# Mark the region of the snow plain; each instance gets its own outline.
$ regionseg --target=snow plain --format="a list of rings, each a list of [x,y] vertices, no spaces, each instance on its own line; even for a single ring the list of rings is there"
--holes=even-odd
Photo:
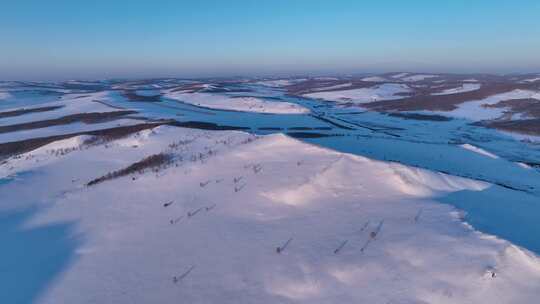
[[[359,104],[372,102],[375,101],[400,99],[404,97],[396,94],[410,92],[410,88],[408,86],[401,84],[395,84],[391,83],[389,84],[383,84],[372,87],[347,90],[338,90],[332,91],[311,93],[303,95],[305,97],[330,101],[352,103]]]
[[[475,91],[481,88],[481,84],[471,83],[466,83],[461,86],[454,88],[444,90],[441,92],[431,94],[434,95],[445,95],[461,93],[473,91]]]
[[[455,109],[451,111],[423,111],[427,113],[434,113],[459,118],[463,118],[475,121],[494,119],[500,118],[509,109],[501,108],[485,107],[485,105],[493,105],[505,100],[522,99],[530,98],[540,100],[540,93],[535,91],[517,89],[512,91],[491,96],[482,100],[470,101],[461,104]]]
[[[274,114],[296,114],[309,113],[308,109],[297,104],[277,101],[272,101],[257,97],[230,96],[207,93],[168,92],[165,96],[172,99],[191,104],[204,107],[216,109],[229,110],[245,112],[250,112]]]
[[[430,78],[434,78],[438,76],[437,75],[423,74],[418,74],[420,75],[415,75],[404,77],[397,77],[402,79],[401,80],[408,82],[413,82],[422,81]]]
[[[268,80],[260,81],[256,82],[256,84],[269,87],[278,88],[287,86],[295,84],[301,82],[305,81],[308,79],[301,78],[299,79],[282,79]],[[335,80],[335,78],[331,78],[330,80]],[[324,78],[322,79],[318,79],[321,80],[325,80]]]

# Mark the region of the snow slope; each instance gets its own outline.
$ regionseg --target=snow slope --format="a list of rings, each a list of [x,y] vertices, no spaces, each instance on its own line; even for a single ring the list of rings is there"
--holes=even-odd
[[[491,96],[481,100],[469,101],[459,105],[458,108],[451,111],[423,111],[426,112],[435,113],[460,118],[470,119],[474,121],[496,119],[502,116],[506,110],[505,108],[495,108],[485,107],[482,105],[492,105],[505,100],[520,99],[531,98],[540,100],[540,92],[519,89]]]
[[[442,92],[436,93],[431,94],[433,95],[445,95],[461,93],[473,91],[477,90],[481,88],[481,84],[471,83],[466,83],[459,87],[443,90]]]
[[[210,108],[226,110],[249,112],[281,114],[293,114],[308,113],[309,109],[293,103],[285,102],[271,101],[255,97],[233,97],[224,95],[204,93],[170,92],[165,94],[166,97],[187,103]]]
[[[72,260],[37,299],[38,303],[244,303],[533,303],[540,292],[540,262],[536,256],[505,241],[476,232],[460,220],[460,213],[448,205],[436,203],[439,197],[462,191],[483,191],[491,188],[490,184],[381,161],[336,152],[300,142],[280,134],[258,137],[239,132],[209,132],[169,127],[161,127],[102,145],[83,147],[84,137],[51,144],[0,165],[0,176],[34,171],[40,175],[0,186],[0,194],[13,209],[36,205],[48,206],[23,223],[20,229],[34,229],[61,222],[75,222],[73,234],[81,240]],[[162,170],[148,170],[88,187],[83,185],[92,179],[159,152],[174,154],[174,163]],[[60,154],[49,151],[71,147],[70,153]],[[36,191],[20,193],[22,187]]]
[[[384,78],[379,76],[371,76],[363,78],[360,80],[365,81],[381,82],[386,81],[388,80]]]
[[[269,87],[278,88],[287,86],[295,84],[307,80],[305,79],[279,79],[275,80],[267,80],[256,82],[256,84]]]
[[[96,92],[98,93],[76,94],[67,94],[57,101],[42,103],[37,106],[7,109],[1,111],[7,111],[28,109],[46,107],[62,107],[52,111],[30,113],[18,116],[2,118],[0,122],[0,126],[24,123],[58,118],[69,115],[82,113],[101,112],[113,112],[121,110],[116,108],[111,107],[97,101],[105,102],[106,103],[112,100],[111,92],[106,91]]]
[[[0,144],[2,143],[19,141],[34,138],[39,138],[60,135],[82,132],[87,132],[94,131],[116,127],[140,124],[141,120],[129,119],[119,119],[111,121],[98,123],[91,123],[91,124],[80,122],[73,123],[62,125],[51,126],[42,128],[23,130],[5,133],[0,133]]]
[[[331,86],[316,88],[313,89],[313,91],[324,91],[340,89],[345,88],[352,86],[352,83],[343,83],[345,84],[340,84]]]
[[[391,100],[404,98],[395,94],[410,92],[410,90],[406,85],[398,84],[383,84],[372,87],[356,89],[312,93],[303,95],[304,97],[339,102],[350,102],[359,104],[383,100]]]
[[[438,77],[437,75],[421,74],[417,75],[414,75],[400,78],[402,79],[401,80],[408,82],[415,82],[425,80],[431,78]]]

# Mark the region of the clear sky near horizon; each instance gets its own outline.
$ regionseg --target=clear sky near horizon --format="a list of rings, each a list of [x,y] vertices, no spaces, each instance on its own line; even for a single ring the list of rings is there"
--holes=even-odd
[[[0,79],[43,79],[133,77],[258,75],[294,73],[339,73],[399,71],[497,72],[502,73],[540,71],[540,0],[407,0],[362,1],[358,0],[203,0],[193,1],[95,0],[89,1],[67,0],[0,0]]]

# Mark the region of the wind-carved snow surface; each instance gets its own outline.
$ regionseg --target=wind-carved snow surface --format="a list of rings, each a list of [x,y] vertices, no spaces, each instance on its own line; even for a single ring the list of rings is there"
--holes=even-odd
[[[287,102],[271,101],[256,97],[235,97],[224,95],[205,93],[172,92],[171,92],[165,94],[165,96],[172,99],[199,106],[217,109],[238,111],[263,113],[282,114],[297,114],[308,113],[310,110],[297,104]]]
[[[366,103],[383,100],[394,100],[404,98],[404,96],[396,95],[402,93],[407,93],[411,91],[409,87],[403,84],[397,84],[392,83],[388,84],[384,84],[371,87],[347,90],[342,90],[323,92],[311,93],[303,95],[304,97],[339,102],[350,102],[358,104]]]
[[[530,98],[540,100],[540,92],[517,89],[512,91],[491,96],[482,100],[470,101],[460,104],[457,109],[450,111],[423,111],[426,112],[436,113],[453,117],[469,119],[475,121],[496,119],[502,116],[507,110],[506,108],[498,108],[486,107],[483,105],[494,105],[501,101],[516,99],[525,99]]]
[[[498,156],[483,149],[469,144],[462,144],[461,147],[467,150],[495,159],[496,159],[500,158]]]
[[[441,92],[431,94],[434,95],[447,95],[452,94],[463,93],[473,91],[475,91],[481,88],[481,84],[471,83],[466,83],[462,85],[462,86],[454,88],[444,90]]]
[[[261,303],[535,303],[540,292],[540,261],[536,256],[503,240],[476,232],[460,220],[460,213],[448,205],[436,203],[438,197],[462,191],[483,191],[493,186],[488,183],[332,151],[295,140],[280,134],[258,137],[239,132],[209,132],[171,127],[160,127],[105,144],[84,146],[85,138],[61,141],[9,160],[0,166],[3,173],[40,172],[39,177],[26,179],[24,187],[35,190],[22,193],[16,182],[3,186],[3,207],[35,206],[37,201],[48,206],[22,225],[25,230],[68,221],[77,223],[74,233],[82,240],[72,260],[58,277],[51,281],[36,303]],[[88,181],[160,152],[172,155],[173,162],[164,168],[138,172],[89,187],[84,186]]]

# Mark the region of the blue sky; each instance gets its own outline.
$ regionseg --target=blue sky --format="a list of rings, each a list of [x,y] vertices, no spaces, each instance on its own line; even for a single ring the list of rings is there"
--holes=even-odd
[[[100,0],[84,1],[2,0],[0,14],[0,79],[32,79],[185,76],[215,76],[254,74],[374,72],[396,70],[467,72],[522,72],[540,70],[540,0],[407,0],[362,1],[358,0],[213,0],[184,1]]]

